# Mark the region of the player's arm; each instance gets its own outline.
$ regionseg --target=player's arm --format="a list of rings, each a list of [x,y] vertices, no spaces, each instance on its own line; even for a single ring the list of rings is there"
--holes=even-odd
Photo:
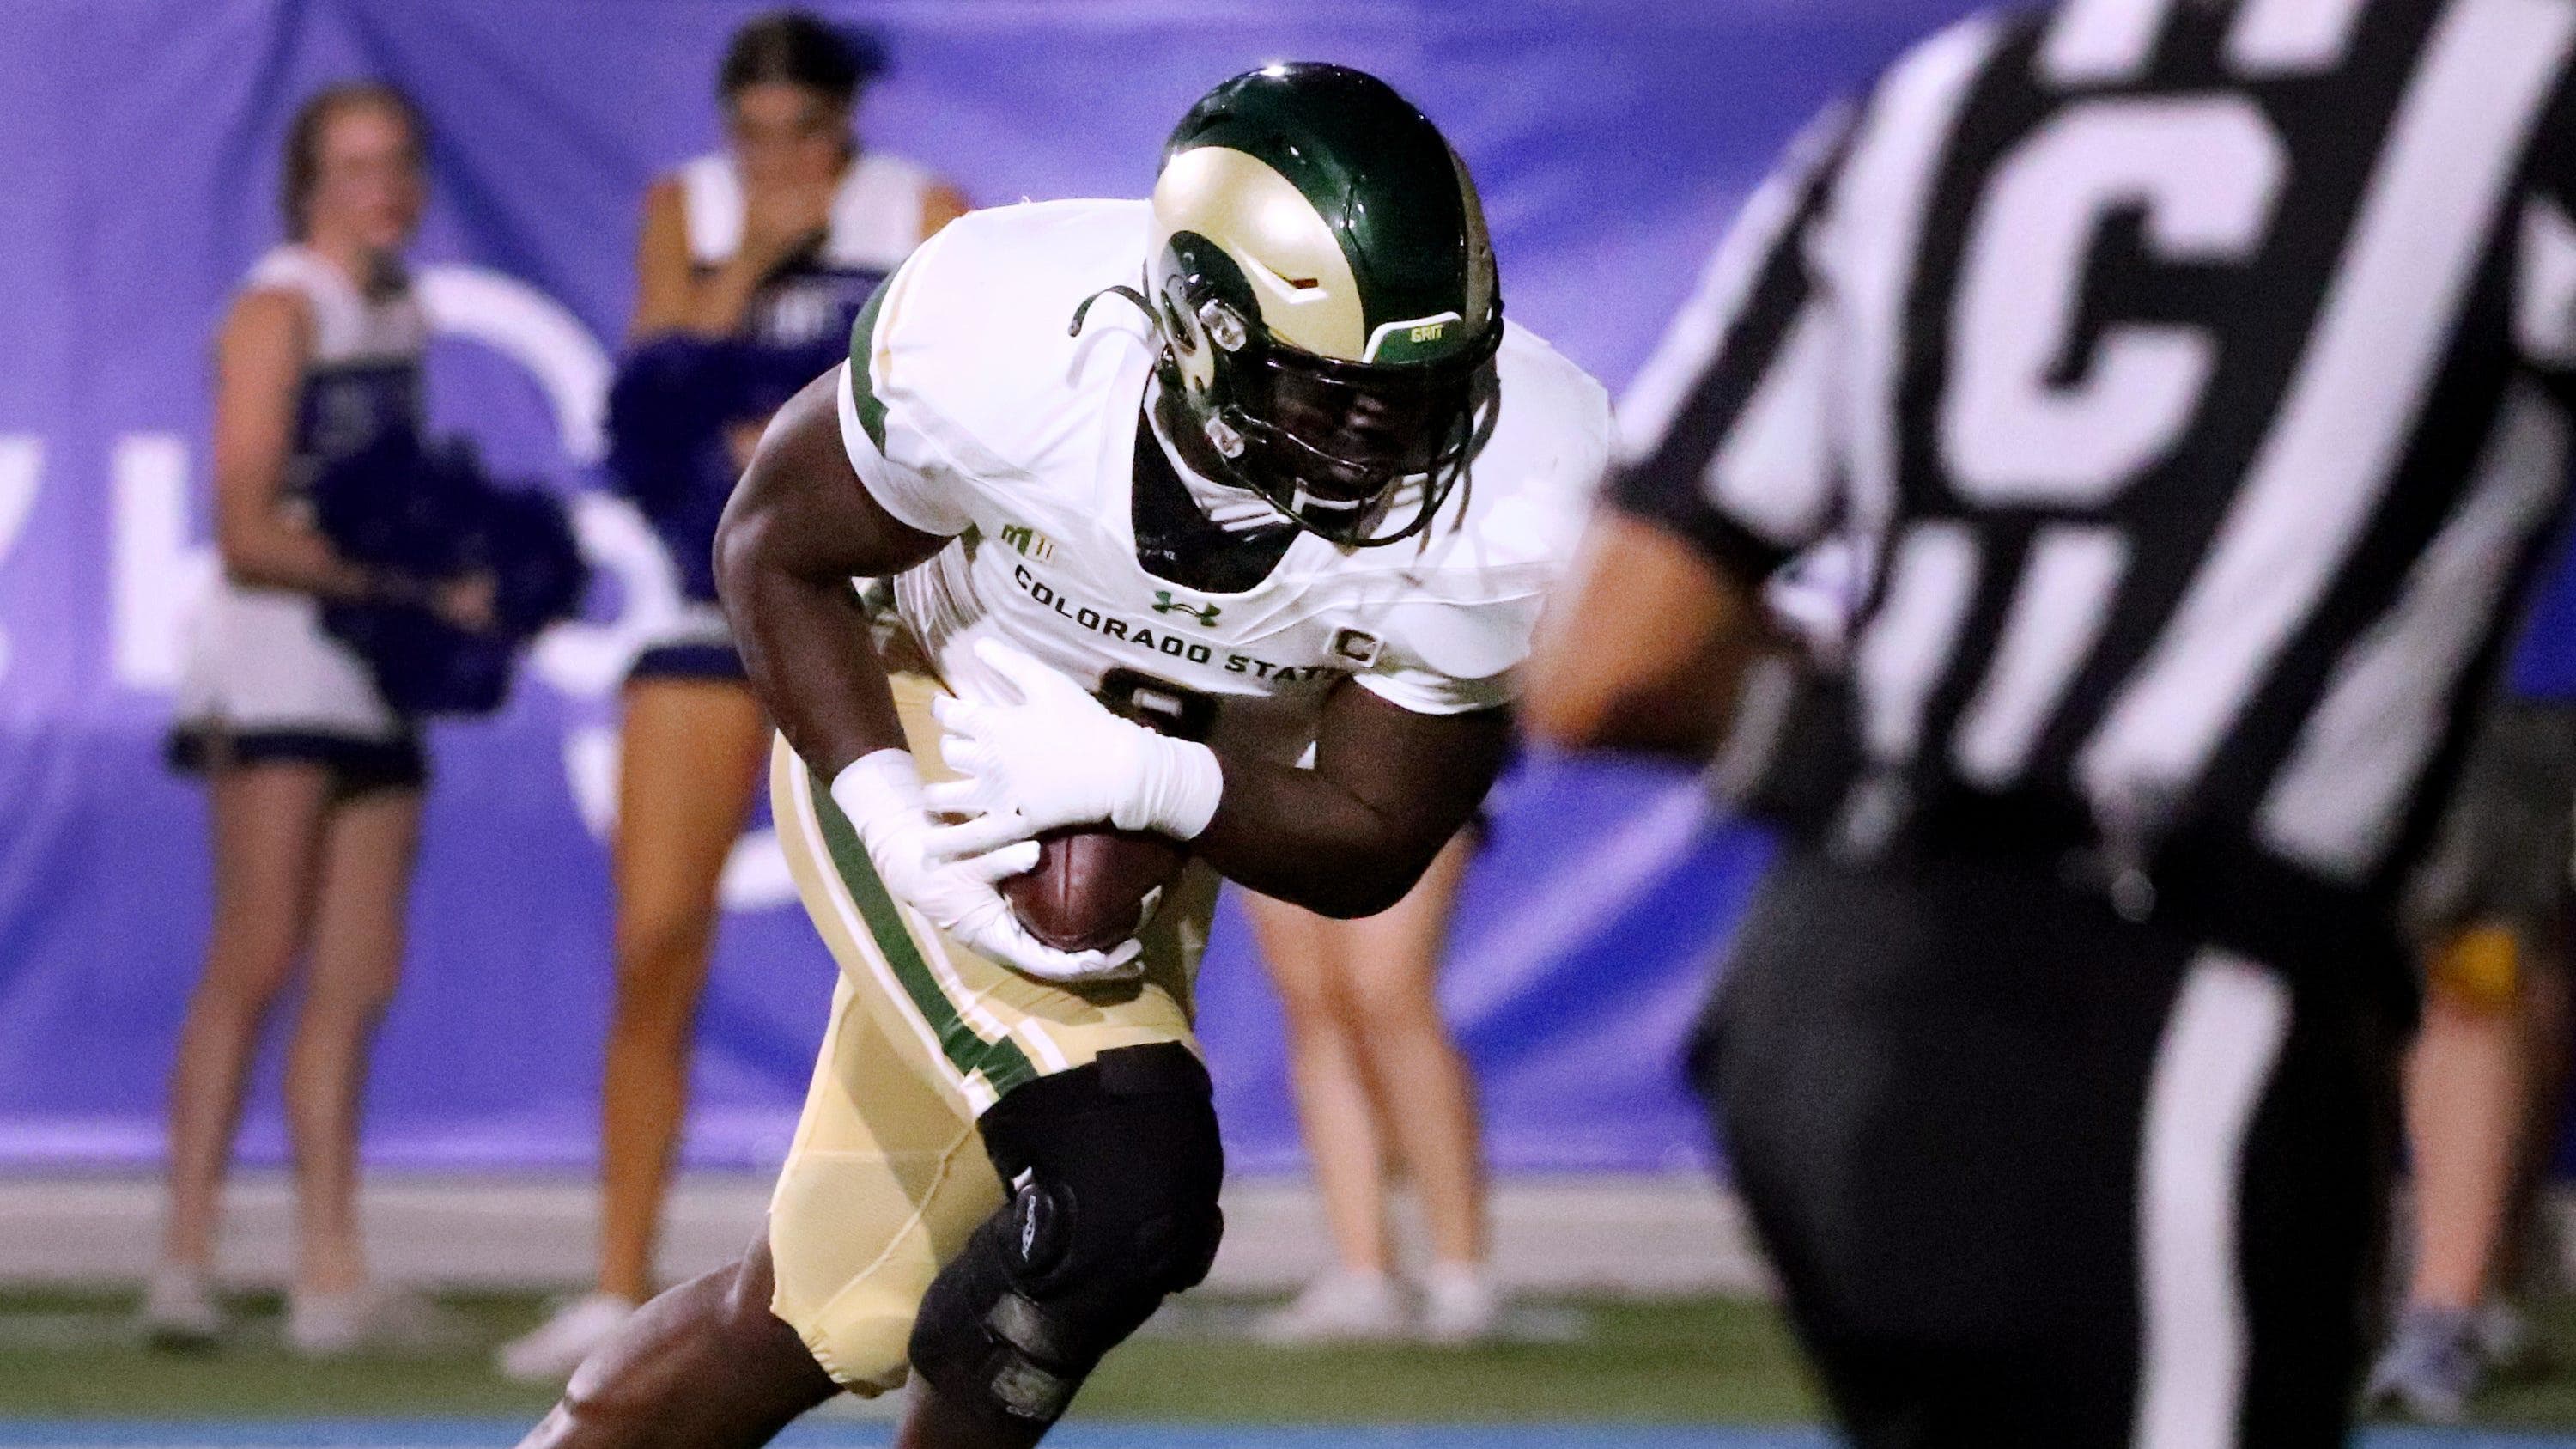
[[[1406,710],[1351,682],[1336,687],[1324,706],[1313,769],[1218,756],[1224,783],[1217,809],[1191,848],[1228,878],[1254,890],[1334,918],[1362,917],[1391,908],[1412,888],[1440,850],[1471,819],[1505,761],[1511,725],[1501,708],[1438,716]]]
[[[934,555],[948,540],[913,528],[891,516],[860,481],[843,445],[836,390],[845,384],[837,369],[804,387],[771,421],[725,511],[717,536],[715,570],[719,593],[755,690],[794,749],[826,781],[866,754],[905,747],[885,668],[876,651],[853,579],[890,576]]]
[[[997,883],[1036,865],[1037,844],[1017,841],[958,858],[932,859],[926,848],[934,828],[854,580],[898,573],[934,555],[949,539],[897,520],[861,479],[847,449],[839,411],[848,383],[838,368],[805,387],[773,418],[719,525],[715,562],[718,589],[755,691],[853,830],[879,880],[892,895],[967,946],[1033,976],[1057,980],[1095,979],[1129,972],[1137,951],[1132,942],[1115,952],[1062,953],[1028,936],[998,892]]]
[[[987,639],[976,646],[978,657],[1017,691],[1016,703],[940,699],[945,758],[960,778],[928,789],[933,808],[974,818],[940,831],[932,852],[962,858],[1062,827],[1100,824],[1164,834],[1183,841],[1231,880],[1329,916],[1373,915],[1400,900],[1481,801],[1504,757],[1509,721],[1499,707],[1443,715],[1407,710],[1347,680],[1325,701],[1312,770],[1219,752],[1204,744],[1165,736],[1114,714],[1080,686],[1007,643]]]

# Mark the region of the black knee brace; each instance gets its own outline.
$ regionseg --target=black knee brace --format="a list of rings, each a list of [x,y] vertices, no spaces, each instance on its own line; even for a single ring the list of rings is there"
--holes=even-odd
[[[1022,1085],[987,1112],[980,1123],[985,1145],[1011,1196],[930,1286],[909,1343],[913,1367],[945,1397],[1018,1421],[1053,1422],[1101,1358],[1147,1320],[1166,1296],[1202,1282],[1213,1261],[1223,1229],[1218,1197],[1224,1167],[1208,1077],[1195,1055],[1175,1043],[1104,1052],[1092,1065]]]

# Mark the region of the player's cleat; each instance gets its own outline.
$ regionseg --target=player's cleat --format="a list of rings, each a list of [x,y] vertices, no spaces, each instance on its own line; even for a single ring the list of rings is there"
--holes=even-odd
[[[165,1266],[156,1270],[148,1284],[141,1319],[145,1338],[151,1347],[168,1351],[201,1351],[214,1347],[229,1328],[228,1317],[214,1295],[209,1276],[201,1270]]]
[[[1421,1279],[1422,1307],[1419,1336],[1424,1342],[1445,1346],[1463,1346],[1488,1341],[1496,1335],[1502,1318],[1503,1298],[1487,1271],[1475,1265],[1434,1263]]]
[[[616,1293],[594,1292],[566,1302],[541,1326],[501,1347],[496,1356],[496,1366],[505,1377],[524,1382],[564,1382],[593,1353],[617,1333],[641,1305]]]
[[[1336,1269],[1313,1280],[1288,1304],[1264,1317],[1253,1329],[1256,1340],[1277,1345],[1307,1345],[1395,1340],[1406,1336],[1411,1324],[1393,1278],[1385,1274]]]
[[[290,1295],[285,1333],[286,1347],[299,1358],[328,1359],[367,1354],[407,1355],[453,1351],[471,1340],[467,1328],[456,1317],[417,1291],[370,1286],[339,1293],[294,1292]]]
[[[2427,1423],[2450,1424],[2463,1420],[2485,1374],[2473,1314],[2458,1310],[2409,1307],[2370,1376],[2365,1401],[2373,1411],[2390,1412]]]

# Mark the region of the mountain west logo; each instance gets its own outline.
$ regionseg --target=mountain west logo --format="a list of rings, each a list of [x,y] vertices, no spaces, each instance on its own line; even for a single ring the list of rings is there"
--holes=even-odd
[[[1214,627],[1223,610],[1217,605],[1196,605],[1175,599],[1171,590],[1157,590],[1157,601],[1152,607],[1157,614],[1179,614],[1193,618],[1200,627]]]
[[[1023,556],[1043,561],[1051,559],[1054,547],[1053,541],[1047,536],[1024,524],[1006,525],[999,535],[1003,544],[1014,549]]]

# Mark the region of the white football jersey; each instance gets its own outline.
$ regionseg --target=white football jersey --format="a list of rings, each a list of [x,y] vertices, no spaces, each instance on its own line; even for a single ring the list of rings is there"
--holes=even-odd
[[[1323,697],[1344,677],[1409,711],[1449,715],[1508,703],[1545,593],[1567,565],[1610,450],[1610,410],[1602,387],[1532,334],[1509,326],[1499,354],[1500,412],[1487,442],[1426,532],[1393,546],[1351,550],[1302,532],[1263,582],[1240,594],[1196,591],[1146,572],[1137,559],[1132,520],[1134,447],[1158,345],[1137,308],[1103,297],[1078,338],[1068,328],[1078,305],[1106,287],[1140,282],[1153,227],[1149,202],[1088,200],[1027,204],[969,214],[920,247],[873,302],[839,384],[842,435],[854,468],[879,503],[901,522],[957,542],[894,582],[897,611],[952,689],[973,698],[997,687],[968,646],[996,634],[1096,691],[1147,694],[1148,707],[1200,712],[1219,747],[1292,761],[1312,742]]]

